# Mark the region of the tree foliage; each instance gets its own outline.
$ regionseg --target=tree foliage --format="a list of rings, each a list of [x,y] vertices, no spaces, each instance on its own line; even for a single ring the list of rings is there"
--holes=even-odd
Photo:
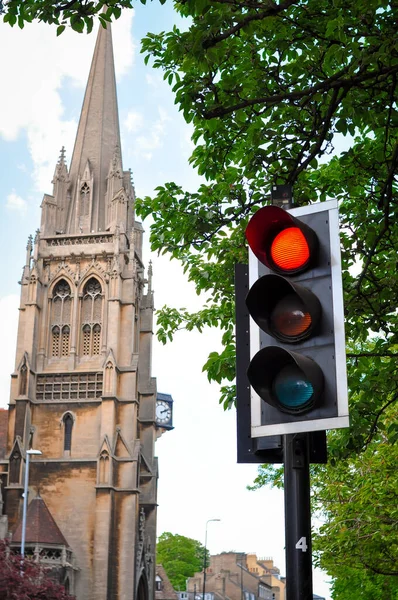
[[[156,560],[157,564],[162,564],[171,583],[175,590],[186,590],[186,579],[192,576],[203,569],[205,549],[203,545],[196,540],[177,534],[173,534],[169,532],[164,532],[159,538],[156,550]],[[206,549],[206,560],[208,565],[209,553]]]
[[[53,3],[48,0],[0,0],[0,14],[4,15],[3,20],[12,26],[16,24],[21,28],[34,20],[57,25],[57,35],[61,34],[67,26],[80,33],[84,31],[91,33],[95,19],[99,20],[104,27],[109,22],[120,17],[123,8],[132,8],[135,3],[130,0],[61,0]],[[143,5],[147,0],[139,0]],[[162,5],[166,0],[159,0]]]
[[[397,600],[398,596],[398,580],[395,578],[387,578],[384,576],[370,572],[366,572],[341,566],[339,570],[340,577],[332,582],[332,595],[334,600],[373,600],[380,598],[387,598],[390,600]]]
[[[32,560],[25,558],[21,569],[21,556],[12,552],[7,544],[4,540],[0,540],[0,598],[3,600],[74,600],[74,598],[65,592],[64,587],[54,582],[46,573],[46,569]]]
[[[368,600],[385,597],[396,600],[398,596],[398,474],[396,466],[398,458],[397,432],[398,428],[398,407],[394,382],[388,381],[392,370],[389,358],[373,357],[372,353],[378,346],[378,339],[365,345],[369,355],[349,358],[351,429],[330,431],[328,435],[328,449],[329,461],[327,465],[312,465],[312,499],[313,513],[321,523],[313,535],[313,545],[317,564],[334,577],[333,596],[334,600]],[[268,483],[279,487],[283,486],[283,468],[276,469],[265,465],[260,468],[252,489],[257,489]]]
[[[151,232],[152,248],[180,260],[198,291],[209,294],[205,308],[197,314],[166,308],[159,312],[161,340],[170,339],[178,329],[218,324],[223,331],[224,352],[211,355],[205,367],[210,379],[227,382],[222,398],[228,406],[234,399],[234,380],[233,289],[233,263],[247,260],[243,230],[252,212],[267,202],[272,183],[292,183],[297,205],[333,197],[340,201],[347,334],[352,341],[365,342],[370,331],[381,334],[376,356],[394,356],[393,344],[397,342],[395,309],[397,285],[396,262],[396,175],[398,152],[396,92],[398,61],[395,31],[396,10],[391,3],[378,1],[294,2],[218,1],[197,1],[177,3],[178,10],[193,20],[188,30],[149,35],[142,41],[146,59],[164,71],[186,120],[194,125],[193,139],[197,144],[190,161],[207,180],[195,193],[188,193],[173,182],[157,188],[157,196],[139,201],[136,208],[143,217],[151,215],[154,221]],[[345,151],[333,155],[343,143]]]
[[[327,1],[195,0],[177,3],[177,10],[190,19],[187,29],[147,35],[142,44],[146,59],[163,70],[185,119],[193,124],[195,148],[190,160],[206,181],[192,194],[171,182],[159,187],[155,197],[138,200],[137,208],[142,217],[152,215],[151,247],[181,261],[188,276],[207,298],[204,308],[195,314],[164,306],[159,315],[161,340],[171,339],[179,327],[196,328],[217,324],[222,330],[224,348],[220,353],[212,352],[204,368],[209,378],[223,384],[221,399],[226,407],[234,402],[233,264],[246,261],[244,227],[253,212],[268,202],[271,184],[292,184],[297,205],[337,198],[340,210],[351,421],[351,429],[329,433],[329,465],[313,467],[314,508],[321,512],[325,522],[314,542],[321,563],[335,578],[335,598],[342,597],[342,582],[349,570],[365,583],[356,589],[358,598],[368,599],[371,590],[393,589],[398,571],[396,493],[397,404],[398,392],[397,360],[398,350],[396,295],[398,291],[397,249],[398,245],[397,213],[398,120],[397,99],[398,43],[395,33],[398,5],[384,0]],[[281,471],[263,467],[255,484],[281,481]]]

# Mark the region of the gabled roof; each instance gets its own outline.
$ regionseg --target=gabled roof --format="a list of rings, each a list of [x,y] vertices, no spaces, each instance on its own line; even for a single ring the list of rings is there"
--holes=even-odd
[[[162,590],[155,590],[155,600],[178,600],[178,596],[173,587],[166,573],[164,567],[160,564],[156,564],[156,576],[160,578],[162,582]]]
[[[7,439],[8,417],[8,409],[0,409],[0,460],[5,458],[6,454],[7,444]]]
[[[50,544],[53,545],[61,545],[69,547],[68,543],[56,523],[43,499],[39,495],[32,499],[27,509],[26,522],[26,543],[36,543],[44,545]],[[22,519],[18,525],[12,537],[12,543],[20,543],[22,532]]]

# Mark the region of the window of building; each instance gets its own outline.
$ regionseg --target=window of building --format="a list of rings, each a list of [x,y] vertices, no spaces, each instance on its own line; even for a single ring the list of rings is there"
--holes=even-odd
[[[162,589],[162,580],[157,574],[155,582],[155,590],[157,591],[161,591]]]
[[[9,482],[16,484],[20,483],[21,458],[21,455],[18,449],[15,449],[10,459],[10,469]]]
[[[87,183],[86,182],[82,185],[80,193],[80,216],[86,216],[89,214],[90,194],[90,189]]]
[[[26,364],[23,364],[20,371],[20,389],[19,391],[20,395],[26,395],[27,391],[27,368]]]
[[[99,463],[99,483],[102,484],[108,484],[109,482],[109,478],[110,458],[108,453],[105,449],[101,453]]]
[[[64,357],[68,356],[70,347],[70,334],[71,314],[72,302],[70,286],[65,280],[61,280],[56,285],[53,292],[51,310],[51,336],[50,353],[52,357]]]
[[[63,417],[64,431],[64,451],[66,452],[70,452],[71,450],[72,431],[73,427],[73,419],[72,414],[68,413]]]
[[[102,306],[103,302],[102,289],[100,283],[95,278],[91,278],[85,285],[83,293],[81,319],[81,354],[84,356],[93,356],[100,355],[101,347],[102,317]]]

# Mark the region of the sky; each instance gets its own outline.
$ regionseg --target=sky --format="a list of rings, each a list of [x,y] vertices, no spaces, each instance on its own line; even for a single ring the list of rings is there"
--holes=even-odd
[[[255,553],[260,557],[272,557],[284,576],[284,507],[282,491],[266,488],[253,492],[246,489],[256,476],[257,466],[236,463],[236,416],[233,410],[225,412],[218,402],[219,386],[209,383],[202,369],[209,353],[220,348],[220,333],[216,330],[205,330],[202,334],[183,331],[177,333],[173,342],[164,346],[154,339],[152,373],[157,379],[158,392],[171,394],[174,400],[173,430],[165,433],[156,443],[156,453],[159,458],[158,515],[158,535],[166,531],[205,541],[206,522],[211,519],[221,519],[207,524],[207,547],[212,554],[228,551]],[[6,407],[9,399],[10,375],[14,368],[20,278],[25,260],[27,239],[40,226],[40,204],[44,193],[52,193],[51,181],[61,148],[65,145],[69,165],[96,36],[80,34],[67,30],[57,39],[55,27],[43,24],[28,24],[23,31],[0,23],[0,76],[2,91],[0,95],[0,251],[3,258],[0,282],[0,324],[3,340],[0,346],[0,407]],[[171,4],[151,3],[126,12],[113,26],[113,36],[124,169],[132,168],[137,197],[151,195],[157,186],[171,180],[193,192],[201,180],[187,162],[194,146],[191,141],[192,127],[186,124],[174,103],[173,95],[161,72],[145,65],[140,49],[140,39],[149,31],[169,30],[177,20]],[[150,221],[144,223],[145,234],[144,261],[152,260],[156,309],[166,305],[196,310],[203,302],[183,274],[178,263],[151,253],[148,244]],[[314,571],[314,592],[330,600],[327,574]]]

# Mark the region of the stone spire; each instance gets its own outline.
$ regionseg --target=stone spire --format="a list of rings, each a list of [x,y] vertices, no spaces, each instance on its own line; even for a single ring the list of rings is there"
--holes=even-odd
[[[68,174],[67,167],[65,159],[65,148],[63,145],[60,152],[60,156],[56,165],[53,180],[52,182],[54,185],[57,180],[65,180],[68,178]]]
[[[71,198],[67,228],[67,233],[77,233],[82,229],[86,232],[105,230],[106,225],[106,204],[107,178],[111,163],[114,158],[116,147],[120,153],[120,137],[111,27],[108,23],[106,30],[100,25],[98,34],[83,104],[69,174],[71,185]]]

